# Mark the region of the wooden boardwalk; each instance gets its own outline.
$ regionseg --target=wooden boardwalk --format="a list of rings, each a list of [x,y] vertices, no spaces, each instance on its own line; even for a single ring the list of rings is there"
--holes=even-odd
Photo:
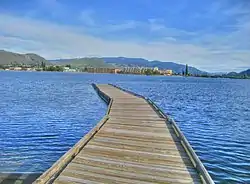
[[[48,170],[35,181],[35,183],[54,183],[59,184],[78,183],[88,183],[92,184],[101,183],[130,183],[134,184],[163,183],[214,183],[193,151],[189,144],[185,146],[185,140],[181,139],[182,134],[177,131],[175,127],[168,122],[166,118],[153,103],[143,98],[134,95],[110,85],[93,85],[98,93],[109,105],[107,114],[99,123],[96,127],[83,138]]]

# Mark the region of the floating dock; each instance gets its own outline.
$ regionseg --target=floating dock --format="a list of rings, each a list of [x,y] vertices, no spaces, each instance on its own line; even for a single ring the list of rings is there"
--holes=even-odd
[[[61,184],[78,183],[95,184],[99,183],[138,184],[161,183],[206,183],[210,184],[214,183],[207,171],[178,127],[175,122],[165,115],[152,101],[141,96],[112,85],[105,84],[99,85],[92,84],[99,95],[108,105],[108,109],[106,114],[98,124],[74,146],[58,160],[55,164],[39,177],[34,183],[39,184],[52,183]]]

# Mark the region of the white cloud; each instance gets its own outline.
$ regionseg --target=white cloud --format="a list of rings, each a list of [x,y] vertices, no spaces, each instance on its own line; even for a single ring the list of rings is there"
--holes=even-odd
[[[249,50],[230,50],[230,47],[226,49],[222,49],[218,46],[216,53],[212,47],[206,47],[203,45],[187,43],[185,44],[180,42],[171,36],[167,37],[161,42],[136,43],[136,42],[122,40],[115,41],[94,37],[85,33],[78,27],[71,27],[54,24],[50,22],[41,21],[25,18],[20,18],[10,15],[0,14],[0,41],[0,48],[5,49],[10,49],[17,52],[35,52],[42,55],[48,59],[76,57],[93,56],[115,56],[142,57],[152,60],[175,61],[183,64],[187,63],[205,70],[214,71],[225,71],[238,70],[250,65],[250,55]],[[134,26],[132,22],[130,26]]]

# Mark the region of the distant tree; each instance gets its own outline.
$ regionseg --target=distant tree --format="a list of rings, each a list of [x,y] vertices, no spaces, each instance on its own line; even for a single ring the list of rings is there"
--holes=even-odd
[[[160,75],[160,71],[156,70],[154,70],[153,73],[153,75]]]
[[[44,68],[46,69],[43,71],[63,71],[63,67],[59,66],[49,66]]]
[[[71,68],[71,66],[72,65],[69,64],[65,65],[65,67]]]
[[[46,70],[46,63],[42,61],[41,64],[42,69],[43,67],[43,70]]]
[[[189,75],[188,66],[186,63],[185,75],[188,76]]]
[[[161,73],[159,71],[151,69],[146,69],[143,73],[146,75],[158,75]]]
[[[152,75],[153,73],[154,72],[150,69],[146,69],[144,72],[145,75]]]
[[[60,66],[56,66],[55,68],[56,68],[55,72],[56,71],[62,72],[64,69],[64,68]]]

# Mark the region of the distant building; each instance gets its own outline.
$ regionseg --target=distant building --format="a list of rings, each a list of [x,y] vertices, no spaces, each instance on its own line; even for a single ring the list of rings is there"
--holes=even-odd
[[[115,73],[121,73],[121,69],[115,69]]]
[[[22,67],[14,67],[13,70],[17,71],[21,71],[22,69]]]
[[[158,71],[159,70],[158,67],[154,67],[153,70],[154,71]]]
[[[137,67],[125,67],[124,69],[123,67],[123,71],[122,69],[123,73],[134,74],[140,74],[141,72],[141,68]]]
[[[35,68],[26,68],[26,71],[35,71]]]
[[[145,73],[147,70],[158,71],[158,68],[157,67],[153,68],[147,67],[126,67],[122,69],[123,74],[124,73],[135,74],[145,74]]]
[[[77,70],[76,69],[72,69],[69,67],[64,67],[63,70],[65,72],[77,72]]]
[[[86,70],[87,72],[92,73],[118,73],[122,70],[115,68],[101,68],[87,67]]]
[[[164,75],[170,76],[173,75],[173,71],[171,70],[161,70],[160,73]]]
[[[70,70],[70,67],[65,67],[63,68],[65,72],[66,71]]]

